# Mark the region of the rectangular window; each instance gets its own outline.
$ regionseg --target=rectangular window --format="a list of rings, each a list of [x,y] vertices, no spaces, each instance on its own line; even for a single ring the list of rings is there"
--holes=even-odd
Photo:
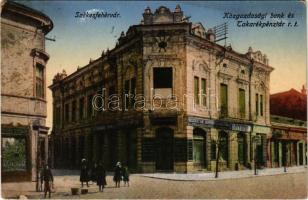
[[[153,68],[153,76],[154,89],[159,88],[172,88],[173,84],[172,68],[170,67],[163,67],[161,68]]]
[[[202,96],[201,100],[202,98],[202,105],[205,106],[206,106],[206,79],[203,79],[202,77],[201,82]]]
[[[194,98],[195,104],[199,104],[199,77],[196,77],[195,75],[194,80]]]
[[[79,118],[81,121],[84,117],[84,98],[80,98],[79,101]]]
[[[257,93],[255,96],[255,104],[256,108],[255,106],[256,112],[256,116],[260,115],[259,114],[259,96]]]
[[[126,109],[129,108],[130,104],[129,100],[130,98],[129,97],[130,93],[129,88],[129,80],[126,80],[124,84],[124,91],[125,95],[124,93],[125,97],[125,104],[126,108],[125,106]]]
[[[131,82],[130,85],[131,88],[129,89],[131,90],[130,93],[132,94],[131,99],[131,107],[133,107],[135,103],[135,100],[134,100],[136,93],[136,78],[132,78],[130,82]]]
[[[221,84],[220,87],[220,98],[221,108],[220,106],[221,111],[221,115],[223,116],[227,116],[228,114],[228,86],[224,84]]]
[[[36,85],[35,83],[36,87],[36,97],[40,98],[44,98],[44,66],[40,64],[36,64]]]
[[[69,122],[69,104],[67,104],[69,103],[65,104],[65,122]]]
[[[245,90],[243,89],[239,89],[239,110],[240,116],[241,118],[245,117]]]
[[[93,108],[92,103],[93,95],[88,95],[87,104],[87,116],[88,118],[92,117],[93,113]]]
[[[263,95],[260,95],[260,115],[263,116]]]
[[[76,120],[76,111],[77,113],[76,106],[76,101],[75,99],[72,103],[72,112],[71,110],[72,114],[72,121],[75,122]]]
[[[54,125],[59,126],[60,125],[60,121],[61,115],[60,117],[61,113],[60,107],[56,107],[55,114],[55,120],[56,124]]]

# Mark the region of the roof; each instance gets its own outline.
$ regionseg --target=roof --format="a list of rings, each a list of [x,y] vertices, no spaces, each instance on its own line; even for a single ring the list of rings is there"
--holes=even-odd
[[[26,6],[22,4],[9,0],[7,0],[4,4],[2,13],[4,13],[6,11],[10,11],[17,14],[31,18],[31,19],[39,22],[42,23],[42,29],[44,32],[46,34],[52,30],[53,28],[53,23],[51,19],[48,16],[41,12],[32,8]]]
[[[270,111],[271,115],[275,115],[282,116],[294,119],[297,119],[305,121],[307,120],[307,95],[300,92],[292,88],[288,91],[278,93],[270,95]]]

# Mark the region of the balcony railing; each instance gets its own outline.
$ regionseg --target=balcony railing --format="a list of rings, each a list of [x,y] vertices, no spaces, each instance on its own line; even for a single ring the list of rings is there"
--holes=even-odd
[[[239,108],[233,108],[222,106],[221,108],[220,106],[219,114],[219,118],[232,118],[243,119],[248,120],[249,118],[249,114],[246,110],[245,112],[243,111],[239,111]]]

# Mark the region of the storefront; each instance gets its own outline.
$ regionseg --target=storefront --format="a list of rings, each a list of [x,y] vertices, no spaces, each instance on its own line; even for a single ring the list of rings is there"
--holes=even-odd
[[[272,126],[272,137],[270,141],[271,159],[271,167],[294,166],[305,165],[307,164],[306,157],[307,148],[306,135],[306,128],[302,127],[292,127],[288,125],[276,124],[274,123]]]
[[[2,181],[10,181],[13,177],[15,182],[17,176],[19,181],[27,181],[31,180],[31,145],[30,128],[26,126],[2,126],[1,129],[1,171]]]

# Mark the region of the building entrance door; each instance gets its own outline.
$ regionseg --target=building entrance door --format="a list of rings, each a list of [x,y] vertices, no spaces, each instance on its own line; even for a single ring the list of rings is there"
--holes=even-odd
[[[303,165],[304,164],[303,161],[303,143],[299,143],[299,165]]]
[[[173,160],[174,162],[173,155],[173,130],[169,128],[160,128],[156,130],[156,137],[157,145],[156,150],[157,148],[156,155],[156,170],[171,171],[173,170]]]

